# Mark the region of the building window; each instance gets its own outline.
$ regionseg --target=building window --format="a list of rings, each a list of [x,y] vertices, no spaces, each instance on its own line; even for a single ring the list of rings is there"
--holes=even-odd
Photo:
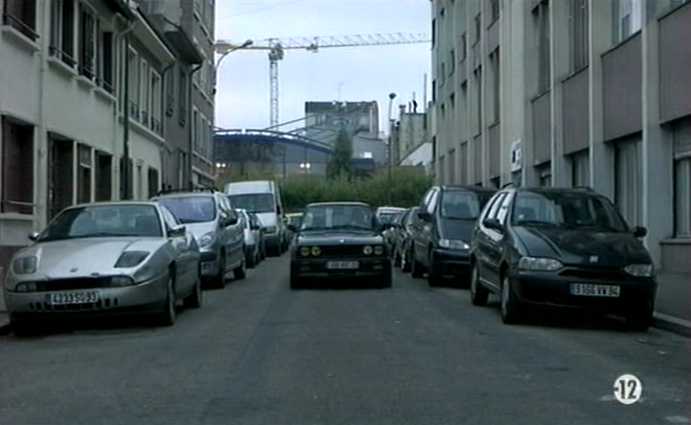
[[[449,54],[450,66],[449,76],[450,78],[453,74],[455,70],[456,57],[454,49],[451,49]]]
[[[151,100],[149,63],[142,59],[140,64],[139,85],[140,92],[139,94],[140,122],[147,126],[148,126]]]
[[[460,53],[459,62],[463,62],[466,59],[467,55],[467,39],[465,31],[460,37]]]
[[[149,167],[148,172],[148,198],[154,197],[158,194],[159,190],[159,174],[157,169]]]
[[[445,161],[445,157],[442,155],[439,159],[438,163],[439,165],[439,171],[438,182],[441,184],[446,184],[446,182],[445,177],[446,179],[445,168],[446,163]]]
[[[36,32],[36,0],[5,0],[3,12],[3,25],[12,27],[35,42],[39,35]]]
[[[477,44],[480,40],[481,34],[481,16],[479,12],[475,17],[474,20],[474,40],[473,44]]]
[[[103,152],[95,152],[95,201],[99,202],[102,201],[110,201],[112,198],[112,156]]]
[[[134,50],[130,48],[128,54],[128,97],[130,118],[138,119],[139,113],[139,90],[140,85],[139,74],[139,59],[137,54]]]
[[[571,175],[571,183],[573,187],[586,187],[590,185],[589,151],[587,149],[570,155],[571,167],[572,172]]]
[[[99,59],[98,82],[104,89],[110,93],[114,93],[113,64],[113,32],[102,32],[100,39]]]
[[[549,0],[544,0],[533,9],[533,17],[537,30],[537,38],[536,43],[538,56],[537,71],[537,93],[541,94],[547,91],[550,87],[551,75],[550,60],[550,29]]]
[[[198,120],[198,115],[199,115],[196,109],[193,109],[192,121],[191,126],[192,124],[192,132],[193,148],[195,152],[199,152],[199,138],[198,131],[199,133]]]
[[[675,179],[674,183],[675,187],[675,237],[691,238],[691,157],[686,157],[675,162]]]
[[[613,14],[613,42],[616,44],[626,39],[641,29],[642,17],[641,19],[642,9],[641,0],[615,0],[612,2]]]
[[[499,0],[490,0],[490,6],[491,20],[490,25],[495,22],[499,19],[500,9],[500,7]]]
[[[446,71],[446,63],[442,61],[440,69],[441,84],[443,85],[445,81],[447,76]]]
[[[137,180],[136,178],[137,185],[137,190],[136,199],[141,200],[144,198],[144,183],[142,169],[143,168],[141,164],[137,164]]]
[[[615,148],[615,201],[620,212],[627,221],[629,225],[634,226],[641,224],[642,220],[642,174],[641,141],[637,141],[618,142]]]
[[[431,39],[432,47],[436,46],[435,45],[436,41],[436,19],[432,19],[432,24],[431,35],[432,41]]]
[[[151,75],[151,104],[150,108],[151,114],[150,127],[153,132],[160,135],[162,134],[161,115],[161,76],[157,72],[152,70]]]
[[[456,151],[457,150],[453,149],[448,153],[448,183],[451,184],[455,184],[456,182],[456,177],[455,173],[456,165]]]
[[[500,76],[501,78],[500,70],[500,51],[498,47],[490,56],[490,64],[492,71],[492,114],[493,114],[491,122],[493,124],[500,122]]]
[[[80,4],[79,43],[80,48],[79,61],[79,70],[81,75],[89,79],[93,79],[95,75],[96,61],[96,21],[91,10]]]
[[[552,163],[548,162],[536,167],[536,173],[538,178],[538,182],[540,187],[551,187],[552,183],[551,164]]]
[[[77,203],[86,203],[91,202],[91,177],[92,167],[91,148],[85,145],[79,144],[78,147],[77,192]]]
[[[33,149],[34,130],[33,126],[18,123],[6,117],[2,117],[1,121],[2,131],[2,157],[1,161],[2,173],[2,186],[0,208],[0,212],[11,212],[23,214],[33,214],[33,174],[34,170]]]
[[[483,114],[482,111],[482,70],[483,69],[479,68],[474,71],[475,89],[475,109],[474,114],[475,122],[474,120],[475,130],[474,135],[480,134],[482,131]]]
[[[570,18],[571,22],[571,53],[572,71],[575,72],[587,66],[589,62],[588,54],[589,50],[588,43],[589,19],[588,8],[588,0],[571,0],[571,14]]]
[[[73,67],[76,63],[74,56],[74,0],[54,0],[51,6],[51,26],[50,55],[59,59],[69,66]]]
[[[436,103],[436,99],[437,89],[436,79],[432,81],[432,102],[435,103]]]
[[[203,0],[194,0],[193,6],[194,10],[194,12],[200,15],[201,17],[203,3],[202,5]]]
[[[179,123],[183,126],[185,125],[187,116],[188,92],[188,77],[184,69],[180,69],[180,80],[178,97],[179,103]]]

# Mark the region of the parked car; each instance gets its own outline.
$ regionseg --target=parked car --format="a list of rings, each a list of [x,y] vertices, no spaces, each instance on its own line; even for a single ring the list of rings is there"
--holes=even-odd
[[[248,214],[250,218],[251,224],[253,226],[257,229],[257,240],[259,247],[260,261],[263,261],[267,256],[266,252],[266,248],[265,229],[263,225],[261,220],[257,214],[249,212]]]
[[[292,213],[286,214],[286,226],[288,231],[289,237],[289,241],[292,241],[296,233],[292,231],[291,228],[300,228],[302,221],[303,215],[302,211],[297,213]]]
[[[257,214],[260,218],[264,228],[267,248],[272,255],[281,255],[286,249],[289,241],[283,217],[284,215],[279,187],[272,181],[249,181],[226,184],[225,192],[228,196],[233,207],[244,209],[249,212]]]
[[[393,222],[394,218],[405,211],[405,209],[397,207],[384,206],[377,208],[376,213],[376,217],[381,226],[386,228]]]
[[[384,230],[383,229],[382,235],[384,239],[387,250],[393,261],[394,246],[396,235],[401,224],[402,216],[406,213],[406,209],[402,211],[397,213],[389,220],[387,217],[386,224],[381,224]]]
[[[401,219],[401,222],[397,229],[394,242],[394,255],[393,253],[394,264],[399,266],[403,272],[410,272],[411,265],[410,258],[412,258],[413,237],[416,225],[420,220],[417,214],[419,207],[413,207],[407,211]]]
[[[183,299],[187,307],[198,308],[202,305],[199,246],[189,231],[173,215],[165,206],[150,202],[110,202],[78,205],[66,209],[57,215],[42,232],[30,235],[33,244],[17,252],[11,260],[4,289],[4,294],[13,330],[18,334],[32,332],[39,321],[92,314],[101,315],[121,313],[153,314],[162,325],[171,325],[175,322],[177,301]]]
[[[291,288],[299,288],[305,285],[308,280],[322,282],[326,279],[366,279],[383,288],[391,287],[392,281],[391,263],[374,213],[368,204],[357,202],[311,203],[306,209],[301,229],[294,229],[297,233],[294,245],[291,250],[290,279]]]
[[[244,279],[246,275],[246,266],[244,252],[244,230],[235,211],[230,205],[227,199],[222,193],[214,191],[181,191],[162,194],[152,199],[165,206],[192,232],[197,239],[201,250],[202,274],[205,280],[210,280],[216,287],[223,288],[225,284],[225,278],[228,272],[232,270],[236,279]]]
[[[427,191],[417,215],[422,221],[419,231],[414,233],[414,241],[411,262],[411,270],[413,277],[422,277],[424,272],[427,272],[429,286],[435,286],[444,283],[445,278],[451,276],[459,283],[463,284],[470,275],[470,245],[474,225],[483,207],[495,191],[477,186],[436,186]]]
[[[244,230],[245,262],[248,268],[254,268],[262,259],[262,241],[263,235],[255,214],[254,221],[252,216],[244,210],[238,208],[237,211],[241,225]]]
[[[471,254],[472,273],[471,298],[473,305],[485,305],[490,291],[501,296],[501,317],[505,323],[515,323],[530,306],[543,305],[584,308],[602,312],[624,315],[633,329],[646,329],[651,323],[657,287],[652,260],[640,239],[646,235],[646,228],[629,226],[606,197],[587,189],[519,189],[509,188],[498,192],[488,204],[475,228]]]

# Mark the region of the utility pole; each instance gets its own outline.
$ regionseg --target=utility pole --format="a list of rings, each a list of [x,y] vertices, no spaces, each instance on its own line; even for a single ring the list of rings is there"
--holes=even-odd
[[[393,130],[392,105],[397,93],[389,93],[388,117],[389,125],[389,132],[388,155],[388,204],[391,205],[392,203],[392,170],[393,166],[392,149],[393,138],[392,136]]]

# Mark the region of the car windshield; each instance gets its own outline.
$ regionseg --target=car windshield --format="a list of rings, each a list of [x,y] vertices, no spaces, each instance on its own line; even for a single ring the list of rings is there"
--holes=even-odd
[[[170,210],[178,219],[182,224],[191,223],[196,223],[213,221],[216,216],[216,209],[213,197],[209,196],[187,196],[183,197],[165,197],[160,199],[159,202]]]
[[[39,237],[39,241],[49,241],[69,239],[101,237],[162,237],[162,232],[158,213],[155,207],[146,205],[104,205],[72,208],[64,211],[54,219]]]
[[[447,190],[443,192],[441,203],[441,216],[445,218],[465,220],[473,220],[477,219],[484,205],[487,201],[488,196],[481,196],[474,192],[463,190]]]
[[[381,224],[386,225],[390,224],[394,222],[399,213],[395,212],[385,212],[379,214],[378,219]]]
[[[309,207],[304,215],[301,228],[302,231],[317,230],[326,230],[349,229],[374,230],[374,215],[371,209],[367,206],[355,205],[329,205],[327,206],[319,206]]]
[[[231,195],[229,197],[231,204],[234,208],[240,208],[253,213],[269,213],[275,211],[274,196],[269,193],[265,193],[261,194],[253,194]]]
[[[513,210],[512,225],[535,226],[557,226],[576,229],[589,229],[616,232],[627,232],[627,226],[612,204],[604,197],[588,194],[572,193],[574,194],[556,193],[519,192]]]

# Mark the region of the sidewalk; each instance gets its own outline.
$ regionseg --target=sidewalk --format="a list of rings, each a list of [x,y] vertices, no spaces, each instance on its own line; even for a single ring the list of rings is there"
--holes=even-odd
[[[683,273],[663,273],[658,276],[658,290],[656,303],[655,322],[655,326],[688,336],[691,336],[691,275]]]

